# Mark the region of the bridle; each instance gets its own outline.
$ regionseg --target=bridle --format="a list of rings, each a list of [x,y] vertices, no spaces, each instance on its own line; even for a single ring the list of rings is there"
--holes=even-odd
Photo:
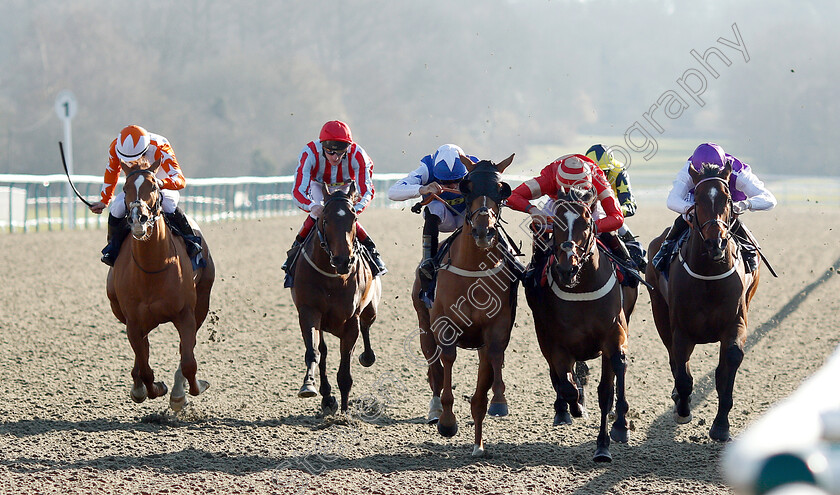
[[[472,236],[477,239],[478,234],[474,224],[477,219],[481,217],[487,217],[488,232],[490,235],[490,241],[499,240],[502,219],[501,214],[502,199],[496,188],[499,183],[497,171],[475,170],[467,175],[465,179],[475,185],[475,181],[470,178],[474,176],[493,174],[494,178],[491,182],[494,185],[492,190],[481,182],[480,190],[472,191],[464,195],[466,205],[466,212],[464,222],[470,227]],[[476,198],[481,198],[481,205],[473,211],[472,204]],[[488,205],[488,198],[496,205]]]
[[[343,195],[331,196],[324,202],[324,211],[321,218],[316,225],[316,230],[319,240],[321,248],[325,251],[328,256],[330,266],[335,269],[337,268],[333,260],[334,256],[329,245],[327,234],[324,225],[326,222],[326,212],[328,205],[340,201],[346,204],[349,210],[354,217],[354,222],[357,215],[353,209],[354,204],[351,198]],[[349,266],[356,264],[358,258],[357,254],[359,240],[355,238],[353,244],[350,248]]]
[[[735,217],[733,214],[733,204],[730,190],[728,182],[720,177],[708,177],[701,180],[695,184],[695,206],[693,206],[689,214],[691,219],[690,224],[692,228],[697,231],[701,241],[706,241],[703,231],[709,224],[720,225],[724,233],[723,238],[725,242],[732,236],[731,231],[735,221]],[[711,181],[717,181],[721,183],[725,192],[729,210],[728,219],[725,221],[717,217],[712,218],[703,223],[698,226],[698,222],[696,210],[696,189],[700,184]]]
[[[573,227],[576,220],[583,217],[569,208],[565,208],[565,213],[566,217],[565,221],[561,220],[556,212],[556,207],[553,217],[553,230],[552,234],[553,254],[554,255],[558,248],[570,257],[576,255],[579,257],[580,261],[572,267],[569,278],[572,282],[569,286],[573,286],[577,284],[575,280],[580,273],[580,269],[590,261],[595,253],[595,222],[589,205],[580,203],[583,207],[585,212],[589,212],[588,229],[588,233],[582,245],[572,239],[573,231]],[[557,245],[557,233],[568,229],[569,234],[569,238]],[[556,257],[552,256],[553,260],[553,266],[557,264]],[[557,228],[562,225],[566,225],[566,229]],[[574,218],[570,217],[575,214]]]
[[[157,197],[154,206],[149,208],[151,216],[144,220],[139,218],[135,219],[134,212],[136,208],[142,208],[146,203],[139,198],[139,197],[126,205],[126,213],[129,225],[133,224],[137,219],[144,228],[145,234],[136,240],[143,241],[148,240],[151,235],[155,225],[162,213],[162,196],[160,188],[158,185],[153,172],[147,169],[139,169],[129,173],[126,177],[126,185],[132,177],[139,174],[146,174],[151,178],[150,182]]]

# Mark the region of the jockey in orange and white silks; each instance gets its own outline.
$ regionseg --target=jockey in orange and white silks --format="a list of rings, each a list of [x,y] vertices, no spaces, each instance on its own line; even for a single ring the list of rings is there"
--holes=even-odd
[[[163,197],[162,204],[164,212],[173,213],[178,204],[180,197],[179,191],[185,187],[186,182],[169,141],[163,136],[149,132],[137,125],[125,127],[118,137],[110,143],[108,155],[108,163],[105,170],[103,184],[101,190],[101,202],[109,206],[110,214],[116,217],[125,217],[124,193],[121,192],[114,197],[115,188],[122,172],[120,161],[129,163],[145,157],[151,164],[159,160],[160,166],[156,174]]]
[[[178,206],[180,191],[185,187],[186,182],[169,141],[163,136],[151,133],[136,124],[124,127],[109,147],[109,154],[99,201],[89,207],[93,213],[100,214],[109,206],[108,233],[108,244],[102,251],[102,262],[112,267],[118,255],[122,241],[127,234],[125,194],[121,191],[114,197],[115,190],[122,171],[121,162],[133,164],[146,159],[150,165],[159,160],[160,164],[155,174],[161,191],[161,204],[163,212],[171,227],[175,227],[184,239],[190,258],[196,257],[202,250],[200,241],[182,210]],[[200,267],[203,260],[196,258],[196,265]]]
[[[321,184],[332,186],[342,185],[354,181],[359,194],[354,207],[357,214],[361,213],[369,204],[375,193],[372,177],[374,164],[363,148],[353,141],[351,131],[348,125],[342,121],[334,120],[324,124],[319,134],[319,138],[306,144],[300,154],[295,175],[293,195],[296,206],[309,213],[294,241],[288,258],[281,268],[287,271],[300,246],[316,223],[323,210],[323,193]],[[372,240],[361,224],[357,222],[357,238],[368,250],[375,264],[375,275],[386,274],[387,270]]]

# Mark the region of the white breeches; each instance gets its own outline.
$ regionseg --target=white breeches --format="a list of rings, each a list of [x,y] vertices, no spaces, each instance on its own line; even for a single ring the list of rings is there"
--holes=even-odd
[[[164,213],[173,213],[177,206],[180,198],[180,194],[178,190],[161,189],[162,199],[162,208]],[[109,209],[110,215],[119,218],[124,217],[126,213],[125,196],[124,192],[121,192],[113,198],[109,205]]]

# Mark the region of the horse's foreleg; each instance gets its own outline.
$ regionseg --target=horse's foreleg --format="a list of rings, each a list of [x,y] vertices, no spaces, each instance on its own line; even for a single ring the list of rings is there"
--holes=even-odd
[[[487,407],[488,401],[487,394],[494,382],[494,372],[487,347],[485,347],[479,350],[479,363],[476,389],[470,401],[471,405],[471,413],[474,423],[475,429],[474,446],[472,455],[476,457],[483,456],[485,453],[482,436],[483,432],[483,422],[487,413]]]
[[[163,382],[154,382],[154,373],[149,364],[149,342],[146,334],[135,325],[127,325],[127,332],[128,338],[135,355],[135,363],[131,373],[133,380],[133,386],[131,392],[131,396],[134,401],[138,403],[143,402],[147,397],[152,399],[164,395],[169,391]]]
[[[340,339],[340,362],[337,375],[337,381],[341,396],[341,411],[347,413],[349,402],[349,394],[353,382],[350,370],[351,358],[360,330],[358,317],[354,317],[347,321],[344,326]]]
[[[306,369],[303,384],[298,393],[298,396],[306,398],[316,396],[318,393],[315,387],[315,371],[319,361],[319,353],[317,349],[319,346],[319,334],[316,325],[320,326],[320,314],[307,312],[301,309],[299,313],[299,323],[304,343],[305,353],[304,357]]]
[[[713,440],[725,442],[730,440],[730,425],[728,416],[733,404],[733,396],[735,376],[744,356],[743,347],[737,343],[733,342],[723,343],[721,345],[719,363],[715,375],[718,398],[718,410],[709,434]]]
[[[612,426],[610,433],[610,437],[615,441],[621,443],[627,443],[628,439],[628,429],[627,414],[629,407],[626,397],[625,389],[626,369],[626,355],[623,350],[619,350],[610,356],[609,363],[615,378],[615,410],[616,418]]]
[[[320,342],[318,347],[320,354],[318,361],[320,376],[320,384],[319,391],[322,397],[321,404],[322,411],[324,415],[332,414],[339,408],[335,398],[331,393],[331,387],[327,373],[327,347],[322,332],[319,332],[319,338]]]
[[[613,407],[614,399],[614,382],[615,374],[613,370],[613,360],[604,353],[602,356],[602,368],[601,379],[597,389],[600,412],[600,419],[599,432],[596,444],[596,451],[592,461],[599,462],[611,462],[612,457],[609,451],[610,441],[610,435],[608,434],[606,425],[608,416]],[[615,364],[621,365],[621,358],[617,358]],[[618,355],[618,351],[614,355]]]
[[[453,437],[458,431],[457,421],[453,411],[454,397],[452,390],[452,370],[456,356],[456,348],[454,344],[441,346],[441,352],[440,359],[443,370],[443,378],[441,396],[441,403],[443,410],[437,425],[438,431],[443,437]]]
[[[685,341],[678,332],[675,331],[671,354],[671,365],[675,380],[675,389],[672,394],[672,398],[675,402],[674,419],[679,424],[685,424],[691,421],[692,417],[690,410],[691,394],[693,390],[693,378],[690,372],[689,360],[695,344],[691,344]]]
[[[558,374],[552,365],[550,365],[550,376],[555,393],[555,400],[554,405],[555,415],[553,423],[554,426],[572,424],[572,420],[568,410],[568,405],[566,401],[562,396],[561,381]]]

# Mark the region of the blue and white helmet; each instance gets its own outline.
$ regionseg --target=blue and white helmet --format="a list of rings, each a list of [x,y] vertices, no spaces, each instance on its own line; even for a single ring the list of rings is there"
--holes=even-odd
[[[459,146],[451,144],[446,144],[439,147],[432,157],[433,165],[433,174],[438,181],[447,182],[453,182],[461,179],[467,175],[467,169],[461,161],[459,157],[465,153]]]

